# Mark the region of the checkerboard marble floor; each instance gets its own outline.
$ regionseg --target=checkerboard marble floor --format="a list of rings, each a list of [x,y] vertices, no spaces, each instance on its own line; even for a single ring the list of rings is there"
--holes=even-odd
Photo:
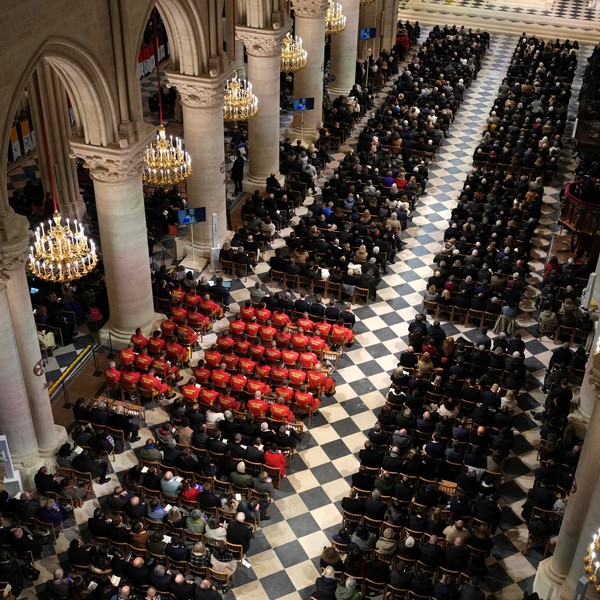
[[[598,19],[600,6],[593,0],[556,0],[540,2],[535,6],[530,2],[525,2],[520,5],[512,0],[446,0],[442,2],[436,2],[436,4],[445,4],[449,7],[457,7],[493,10],[505,15],[513,14],[517,17],[538,16],[587,21]],[[399,8],[418,8],[417,4],[413,7],[410,0],[401,0]]]
[[[471,157],[517,40],[508,36],[494,36],[482,70],[468,93],[446,140],[431,169],[427,194],[419,200],[411,226],[403,235],[406,245],[378,290],[378,300],[367,306],[353,306],[358,318],[355,346],[339,361],[336,396],[324,399],[320,414],[316,416],[270,509],[272,519],[258,532],[247,556],[252,568],[240,566],[236,574],[236,585],[227,598],[260,600],[309,598],[318,572],[318,556],[341,524],[340,501],[349,491],[349,478],[358,468],[357,454],[365,440],[364,432],[375,423],[374,412],[383,405],[388,388],[390,370],[395,366],[398,354],[406,347],[408,323],[420,308],[424,283],[465,176],[471,170]],[[498,599],[520,599],[524,590],[529,590],[541,555],[534,550],[523,555],[527,531],[519,516],[526,492],[533,483],[532,471],[536,466],[537,425],[526,412],[543,402],[539,384],[554,345],[536,340],[534,333],[535,322],[528,303],[524,302],[518,320],[526,347],[527,383],[518,400],[514,454],[506,461],[506,481],[500,489],[504,503],[502,523],[496,536],[484,589]],[[109,470],[110,484],[94,485],[95,497],[76,510],[54,547],[45,545],[43,558],[35,563],[42,573],[37,583],[24,591],[22,598],[36,598],[59,563],[68,570],[66,551],[70,540],[79,535],[88,540],[86,521],[136,459],[130,447],[115,459]],[[550,238],[557,229],[556,216],[559,189],[572,168],[567,147],[557,182],[547,188],[542,218],[534,239],[532,283],[539,280]],[[259,278],[267,282],[268,265],[262,261],[247,282],[233,281],[231,294],[238,305],[248,298],[247,288]],[[448,335],[473,338],[474,330],[443,323]],[[166,420],[166,412],[161,408],[147,413],[150,427]],[[587,51],[583,51],[576,81],[580,79]],[[214,333],[206,336],[202,345],[207,348],[215,339]],[[335,168],[341,154],[335,154],[328,170]],[[228,326],[224,319],[216,324],[216,332]],[[142,428],[140,446],[151,431]]]

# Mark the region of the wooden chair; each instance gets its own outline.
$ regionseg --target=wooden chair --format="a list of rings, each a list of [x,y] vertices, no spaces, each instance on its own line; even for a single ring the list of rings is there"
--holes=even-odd
[[[554,339],[554,343],[566,342],[571,346],[575,332],[575,327],[567,326],[563,325],[559,325],[555,332]]]
[[[337,298],[337,302],[341,301],[343,287],[341,283],[335,283],[330,281],[326,281],[325,295],[329,297],[333,297]]]
[[[145,548],[141,548],[134,545],[130,543],[129,546],[129,550],[133,555],[141,557],[145,559],[147,558],[148,554],[148,550]]]
[[[429,301],[424,298],[422,304],[422,312],[425,312],[435,317],[436,317],[438,310],[438,306],[439,306],[437,301]]]
[[[468,314],[465,321],[465,325],[472,324],[479,328],[481,325],[482,318],[485,311],[481,310],[477,310],[470,308],[468,310]]]
[[[244,552],[243,545],[239,544],[235,544],[225,541],[225,546],[226,550],[230,552],[233,556],[235,560],[241,561],[244,557]]]
[[[525,549],[523,554],[527,554],[527,553],[531,547],[538,547],[543,548],[543,552],[542,561],[550,553],[551,538],[540,538],[529,534],[527,540]]]
[[[405,600],[409,589],[404,589],[398,588],[388,583],[385,587],[383,597],[392,600]]]
[[[453,305],[452,309],[450,321],[454,324],[458,323],[466,326],[468,315],[470,308],[461,308]]]
[[[370,290],[356,286],[355,285],[354,293],[352,297],[352,304],[358,304],[357,299],[360,298],[364,299],[366,306],[370,305],[369,304],[370,294]]]
[[[363,586],[363,593],[368,596],[375,596],[382,595],[384,592],[386,584],[384,583],[380,583],[373,581],[368,578],[365,578]]]
[[[352,529],[361,524],[363,520],[363,515],[351,513],[345,510],[343,512],[342,520],[343,526],[350,529],[348,525],[350,522],[354,525]]]
[[[92,491],[93,478],[92,473],[88,473],[75,470],[77,469],[72,469],[73,480],[78,483],[82,483],[86,490],[91,493]]]
[[[285,279],[286,275],[284,271],[278,271],[271,269],[270,273],[271,285],[273,285],[277,283],[283,288],[285,285]]]
[[[151,409],[154,410],[155,406],[155,401],[158,395],[155,389],[150,390],[146,390],[139,386],[138,387],[138,391],[140,402],[142,405],[146,402],[151,402]]]
[[[52,538],[52,542],[55,543],[59,534],[53,524],[46,522],[34,517],[32,520],[32,525],[36,532],[43,536],[48,536]],[[59,528],[61,532],[64,530],[62,521]]]
[[[182,561],[175,560],[167,556],[167,564],[169,569],[177,569],[180,573],[185,574],[188,572],[188,562],[184,560]]]
[[[263,468],[267,473],[271,478],[274,489],[279,489],[281,477],[281,473],[279,468],[266,465],[265,464]]]
[[[208,569],[208,574],[209,578],[213,580],[222,588],[226,588],[231,585],[232,577],[229,573],[221,572],[217,571],[210,567]]]

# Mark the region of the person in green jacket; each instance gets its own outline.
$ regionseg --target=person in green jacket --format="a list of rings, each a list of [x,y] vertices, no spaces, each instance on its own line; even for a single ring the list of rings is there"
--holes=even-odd
[[[363,595],[360,591],[356,590],[356,582],[355,578],[350,576],[346,580],[345,585],[338,584],[335,594],[336,600],[363,600]]]

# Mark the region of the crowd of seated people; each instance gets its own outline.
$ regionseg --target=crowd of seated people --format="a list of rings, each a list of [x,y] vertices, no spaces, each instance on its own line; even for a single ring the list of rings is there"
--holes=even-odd
[[[470,83],[481,67],[481,62],[489,43],[489,35],[485,32],[473,32],[464,28],[448,27],[441,28],[436,26],[397,78],[386,103],[377,110],[360,136],[357,149],[358,153],[374,154],[380,151],[379,160],[385,162],[374,166],[385,167],[391,154],[397,157],[393,163],[397,168],[402,163],[417,162],[424,157],[431,158],[440,146]]]
[[[375,299],[377,287],[389,263],[395,263],[395,253],[403,247],[399,235],[407,227],[411,209],[426,186],[428,171],[423,157],[415,159],[410,149],[423,142],[434,151],[441,143],[444,117],[441,110],[447,109],[452,117],[466,86],[460,76],[464,68],[467,77],[469,60],[479,69],[479,60],[487,45],[486,37],[464,31],[435,29],[395,85],[384,108],[378,110],[367,130],[360,135],[356,154],[349,152],[322,190],[322,196],[308,206],[308,212],[294,226],[284,248],[278,250],[270,262],[272,271],[304,277],[316,287],[326,281],[342,285],[343,294],[352,297],[357,288],[368,291],[368,298]],[[399,154],[393,159],[389,153],[381,150],[373,138],[373,127],[380,136],[395,133],[400,141],[406,140],[404,151],[398,143]],[[436,80],[444,74],[438,90]],[[456,89],[450,84],[456,80]]]
[[[88,520],[88,529],[93,543],[86,544],[79,538],[72,539],[67,550],[67,561],[73,574],[66,577],[60,568],[45,587],[49,598],[94,598],[105,600],[118,597],[124,588],[150,600],[160,595],[185,600],[195,598],[221,598],[198,594],[197,589],[225,592],[231,588],[237,564],[250,548],[255,527],[268,518],[266,511],[274,492],[271,480],[263,471],[254,479],[256,491],[261,493],[260,500],[248,497],[239,500],[228,490],[215,494],[208,476],[205,485],[192,486],[175,482],[181,489],[180,498],[188,507],[169,505],[161,499],[161,489],[170,502],[174,500],[175,486],[167,487],[174,480],[172,471],[166,471],[161,478],[150,470],[145,475],[139,465],[126,472],[126,487],[118,485]],[[42,543],[52,542],[55,538],[39,538],[44,533],[29,524],[34,517],[40,520],[45,510],[53,512],[59,516],[45,521],[58,528],[62,521],[61,508],[42,497],[34,499],[26,492],[19,499],[3,496],[0,503],[2,511],[16,527],[2,520],[0,526],[5,545],[11,547],[17,557],[38,559],[42,551]],[[10,580],[17,594],[23,586],[23,578],[6,574],[3,580]],[[80,595],[89,585],[93,580],[98,587],[88,589],[88,595]],[[17,564],[19,576],[22,568]],[[204,496],[206,505],[201,504]]]
[[[493,549],[492,539],[502,519],[500,488],[505,461],[513,449],[513,412],[516,407],[516,393],[498,385],[498,375],[479,365],[481,356],[472,354],[475,347],[446,337],[437,321],[428,326],[422,317],[411,323],[413,330],[428,328],[431,358],[408,347],[391,375],[391,388],[359,455],[360,468],[351,478],[352,491],[342,500],[343,526],[321,557],[322,572],[314,598],[328,598],[351,577],[351,587],[367,593],[402,594],[409,590],[421,596],[455,598],[463,587],[474,593],[487,574],[485,559]],[[530,530],[526,549],[538,547],[546,554],[550,537],[558,532],[582,446],[577,439],[565,440],[564,429],[572,393],[565,380],[551,388],[544,413],[535,416],[543,421],[539,458],[541,465],[535,473],[534,487],[529,491],[522,515]],[[504,334],[494,339],[492,352],[507,359],[524,344],[517,335],[511,340]],[[575,354],[568,349],[556,350],[555,362],[574,360]]]
[[[514,173],[487,162],[479,165],[468,175],[457,206],[452,212],[450,224],[444,235],[444,243],[434,260],[436,264],[424,296],[424,307],[438,316],[445,316],[455,322],[493,326],[496,333],[514,331],[518,307],[529,273],[528,261],[533,235],[540,217],[544,186],[542,177],[530,179],[531,174]],[[572,79],[572,66],[576,59],[561,43],[546,46],[533,39],[524,38],[518,44],[508,76],[499,92],[508,98],[508,92],[524,100],[535,93],[530,85],[520,81],[520,72],[529,68],[543,79],[546,105],[542,104],[538,112],[552,127],[561,125],[560,119],[553,120],[554,105],[565,110],[569,95],[568,84],[558,81],[557,69],[566,61],[570,65],[568,78]],[[499,116],[493,113],[487,123],[489,133],[506,141],[507,150],[520,157],[529,151],[528,144],[543,138],[539,128],[526,117],[521,128],[494,127],[492,121]],[[514,113],[515,123],[525,111],[510,102],[505,111],[506,119]]]
[[[540,337],[546,335],[550,337],[554,336],[555,341],[574,341],[584,344],[595,326],[592,313],[596,308],[589,309],[581,306],[581,298],[584,290],[588,284],[588,279],[591,269],[589,265],[578,263],[572,258],[561,264],[556,256],[552,256],[547,263],[544,270],[543,279],[540,285],[540,294],[535,298],[538,309],[538,328]]]
[[[508,72],[499,89],[499,94],[486,122],[483,137],[473,156],[475,166],[485,166],[489,169],[531,174],[535,177],[549,172],[548,183],[557,172],[557,162],[562,150],[562,137],[567,121],[567,109],[571,94],[570,85],[574,77],[578,55],[578,43],[567,41],[546,42],[533,38],[523,37],[515,50]]]

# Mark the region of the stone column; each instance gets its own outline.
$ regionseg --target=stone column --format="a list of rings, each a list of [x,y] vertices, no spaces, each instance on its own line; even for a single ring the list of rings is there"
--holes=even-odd
[[[303,46],[307,53],[308,64],[305,68],[294,75],[294,98],[314,98],[314,110],[294,112],[291,135],[306,142],[314,142],[318,137],[322,119],[324,48],[325,28],[326,0],[296,0],[294,4],[295,20],[295,34],[303,39]]]
[[[38,162],[45,192],[50,192],[51,188],[46,149],[43,142],[42,125],[43,119],[50,156],[50,166],[54,180],[58,207],[64,219],[80,220],[85,212],[85,206],[80,193],[75,159],[71,158],[68,140],[72,130],[68,108],[66,91],[55,70],[43,60],[36,70],[38,87],[33,76],[28,86],[28,92],[36,136]],[[42,115],[38,112],[41,104]]]
[[[373,39],[358,41],[358,59],[365,61],[369,51],[377,58],[381,47],[382,28],[381,30],[382,15],[385,8],[385,0],[376,0],[361,8],[359,20],[359,28],[376,28],[376,37]]]
[[[0,346],[0,378],[2,382],[2,393],[0,393],[0,434],[6,435],[13,460],[18,463],[24,463],[28,466],[37,456],[36,433],[29,408],[26,388],[21,365],[8,297],[6,286],[7,282],[6,272],[0,273],[0,338],[2,342]]]
[[[543,597],[548,597],[551,589],[557,594],[562,594],[568,588],[571,594],[578,580],[583,574],[583,557],[584,551],[591,541],[591,536],[600,528],[600,462],[598,458],[598,447],[600,443],[600,407],[598,401],[600,390],[600,380],[594,376],[594,362],[599,359],[600,355],[594,356],[599,337],[600,330],[597,330],[580,393],[580,406],[591,408],[591,414],[575,478],[575,482],[562,523],[554,555],[540,563],[533,588]],[[573,595],[559,595],[560,598],[571,598]]]
[[[287,31],[283,29],[274,31],[243,27],[237,27],[236,34],[244,43],[248,57],[248,80],[253,84],[253,92],[257,95],[259,109],[257,115],[248,120],[249,164],[247,176],[244,182],[244,188],[251,192],[255,189],[265,190],[267,177],[272,173],[277,173],[279,169],[280,105],[280,64],[281,42]]]
[[[206,222],[194,224],[194,244],[202,255],[209,256],[212,242],[212,214],[217,213],[214,232],[216,244],[222,244],[227,235],[226,202],[226,191],[225,184],[227,167],[224,160],[224,140],[223,101],[227,77],[224,73],[216,77],[194,77],[168,71],[167,75],[171,85],[175,86],[180,94],[183,112],[185,147],[192,159],[192,174],[187,181],[189,207],[194,208],[202,207],[206,209]]]
[[[42,359],[32,309],[28,283],[25,272],[25,265],[28,255],[29,238],[27,229],[28,225],[25,218],[20,217],[13,225],[14,242],[3,245],[0,250],[2,272],[7,276],[6,289],[10,315],[16,340],[16,347],[21,365],[24,384],[35,431],[39,454],[54,457],[59,439],[62,442],[66,441],[66,432],[64,428],[55,426],[45,378],[39,367]]]
[[[154,320],[149,254],[142,182],[142,153],[153,135],[146,135],[142,139],[123,149],[93,147],[77,141],[70,142],[74,153],[83,158],[93,178],[101,240],[101,254],[104,264],[106,284],[110,308],[110,319],[105,328],[119,341],[127,341],[138,326],[146,330]]]
[[[338,0],[342,7],[343,13],[346,17],[346,28],[341,32],[332,36],[331,45],[331,60],[330,71],[336,78],[331,84],[329,90],[331,99],[339,96],[348,94],[355,82],[360,6],[359,0]]]
[[[383,0],[383,12],[380,18],[379,25],[381,29],[381,33],[380,42],[381,40],[380,50],[385,48],[389,53],[395,44],[397,29],[399,0]]]

